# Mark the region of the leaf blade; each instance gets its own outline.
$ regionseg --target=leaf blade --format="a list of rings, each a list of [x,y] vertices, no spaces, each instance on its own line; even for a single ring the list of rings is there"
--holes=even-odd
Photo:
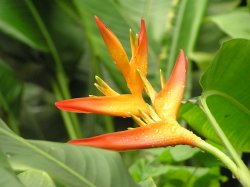
[[[63,185],[70,186],[96,186],[94,185],[108,186],[112,185],[117,186],[136,186],[129,176],[122,163],[120,156],[116,153],[108,151],[85,147],[80,147],[64,144],[44,142],[42,141],[27,141],[15,135],[6,127],[1,120],[0,137],[1,141],[0,146],[1,150],[6,154],[10,155],[10,162],[13,168],[17,170],[38,169],[46,172],[57,182]],[[106,170],[102,170],[99,165],[103,166],[103,161],[105,165],[109,166],[110,171],[108,174]]]

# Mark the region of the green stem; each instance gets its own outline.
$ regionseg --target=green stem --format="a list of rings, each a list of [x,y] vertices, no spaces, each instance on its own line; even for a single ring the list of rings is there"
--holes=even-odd
[[[201,97],[200,100],[201,107],[204,111],[208,118],[208,119],[219,137],[225,146],[232,158],[235,162],[239,168],[239,169],[242,174],[240,175],[244,176],[242,178],[243,181],[243,178],[250,179],[250,174],[249,170],[240,157],[226,136],[223,131],[220,127],[216,120],[210,111],[207,105],[206,100],[209,96],[213,95],[215,93],[205,92],[204,92]],[[246,184],[245,186],[250,186],[250,185]]]
[[[113,124],[112,117],[108,116],[103,116],[105,125],[105,128],[107,133],[111,133],[114,132],[114,128]]]
[[[229,170],[233,173],[235,177],[239,178],[238,173],[238,169],[235,163],[224,153],[215,147],[202,140],[202,141],[199,142],[198,147],[205,151],[210,153],[221,160]]]
[[[8,124],[14,132],[18,135],[20,135],[20,130],[17,124],[16,120],[13,115],[12,112],[8,112],[7,116],[8,114]]]
[[[71,119],[70,118],[69,113],[61,110],[61,112],[60,110],[62,116],[65,123],[65,126],[67,131],[70,138],[70,139],[74,139],[78,138],[77,134],[73,127],[71,123]],[[52,86],[57,100],[62,100],[62,95],[60,93],[59,89],[56,84],[52,81]]]
[[[11,110],[10,111],[10,107],[4,98],[2,92],[0,92],[0,102],[2,105],[3,110],[7,113],[7,118],[8,122],[7,123],[12,130],[17,134],[20,135],[20,130],[15,118]]]
[[[236,165],[227,155],[215,147],[202,140],[202,141],[199,142],[197,146],[198,147],[203,150],[210,153],[216,157],[221,160],[221,161],[233,174],[242,184],[242,185],[246,187],[250,187],[250,182],[248,174],[245,170],[243,170]]]
[[[25,1],[31,12],[38,25],[51,53],[52,56],[56,65],[56,75],[57,81],[59,85],[59,89],[62,96],[62,99],[68,99],[71,97],[69,92],[67,79],[63,68],[62,63],[55,45],[42,19],[31,0],[25,0]],[[71,123],[75,132],[74,134],[78,134],[78,137],[82,136],[81,135],[81,130],[79,124],[79,122],[75,114],[69,114],[69,119],[66,119],[72,121],[72,123]]]

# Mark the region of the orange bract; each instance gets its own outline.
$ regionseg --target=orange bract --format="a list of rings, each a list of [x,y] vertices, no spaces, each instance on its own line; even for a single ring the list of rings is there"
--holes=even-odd
[[[79,98],[72,99],[56,102],[56,106],[60,109],[70,111],[72,112],[85,113],[107,114],[108,115],[117,116],[130,117],[130,113],[132,113],[136,115],[139,115],[139,110],[146,111],[147,111],[147,106],[145,102],[141,99],[137,98],[130,94],[122,94],[124,95],[112,96],[93,97]]]
[[[186,82],[186,75],[188,66],[188,62],[183,51],[184,50],[181,50],[174,67],[171,75],[169,79],[162,90],[161,90],[159,94],[157,94],[155,100],[153,104],[157,114],[163,119],[173,118],[176,119],[178,110],[184,93],[184,90]]]
[[[90,138],[87,138],[69,141],[68,143],[73,144],[85,146],[91,146],[103,148],[116,151],[126,151],[130,150],[150,148],[172,146],[183,144],[192,146],[196,146],[197,142],[201,139],[190,131],[182,127],[178,124],[165,121],[161,121],[157,122],[145,126],[123,131],[107,134],[102,135]]]

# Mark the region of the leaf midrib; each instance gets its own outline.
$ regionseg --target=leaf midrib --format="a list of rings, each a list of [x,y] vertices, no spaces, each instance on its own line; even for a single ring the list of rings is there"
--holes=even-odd
[[[17,136],[12,133],[8,132],[2,128],[0,128],[0,131],[8,136],[9,136],[17,141],[21,142],[22,143],[34,151],[43,156],[49,160],[53,162],[76,177],[80,180],[87,185],[91,187],[95,187],[96,186],[85,178],[80,175],[72,169],[68,167],[68,166],[57,160],[53,157],[48,154],[35,146],[29,143],[23,139]]]

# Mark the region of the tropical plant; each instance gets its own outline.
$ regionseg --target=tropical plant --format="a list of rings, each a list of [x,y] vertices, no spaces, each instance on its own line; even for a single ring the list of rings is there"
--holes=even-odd
[[[250,116],[250,78],[249,74],[250,64],[250,16],[246,1],[231,0],[209,1],[205,0],[159,1],[142,0],[138,1],[108,0],[101,1],[73,0],[34,1],[0,0],[0,118],[0,138],[1,186],[111,186],[234,186],[238,185],[249,186],[249,170],[250,132],[249,128]],[[98,89],[105,96],[99,96]],[[143,16],[140,30],[139,22]],[[132,30],[140,33],[133,35]],[[136,127],[133,120],[141,127]],[[74,114],[80,112],[89,114]],[[119,153],[114,151],[127,151]]]

